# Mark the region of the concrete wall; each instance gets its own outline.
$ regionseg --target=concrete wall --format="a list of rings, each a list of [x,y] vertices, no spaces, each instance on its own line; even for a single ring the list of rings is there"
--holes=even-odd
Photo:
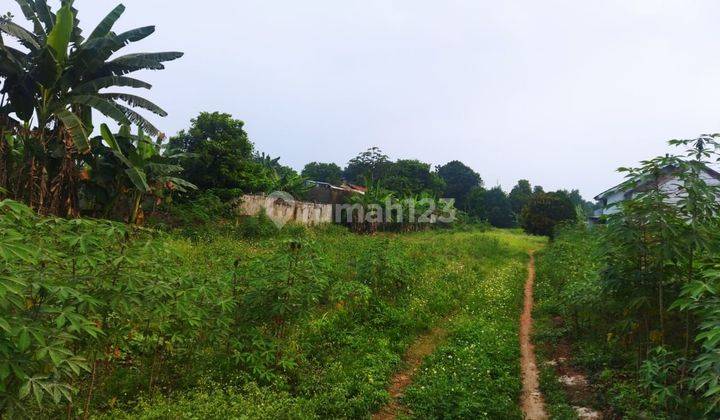
[[[237,211],[239,215],[248,216],[256,216],[264,209],[268,217],[273,220],[282,224],[292,222],[308,225],[315,225],[333,222],[333,206],[330,204],[319,204],[290,200],[287,201],[279,197],[259,195],[244,195],[238,204]]]

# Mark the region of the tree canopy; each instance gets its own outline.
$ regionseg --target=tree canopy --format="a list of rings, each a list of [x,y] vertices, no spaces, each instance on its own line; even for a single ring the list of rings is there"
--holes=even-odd
[[[359,184],[364,184],[368,178],[371,182],[384,178],[387,172],[390,162],[389,158],[378,147],[372,147],[349,161],[347,166],[344,171],[344,178],[349,182]]]
[[[273,177],[272,168],[254,158],[254,147],[244,129],[244,122],[233,118],[230,114],[217,112],[203,112],[196,118],[191,120],[191,126],[187,131],[183,130],[170,140],[170,150],[191,154],[191,158],[184,159],[184,177],[201,189],[221,188],[226,189],[239,189],[245,192],[254,192],[265,191],[273,185]]]
[[[336,163],[329,163],[311,162],[306,164],[302,171],[302,176],[313,181],[326,182],[331,184],[338,185],[342,183],[343,173],[342,169]]]
[[[508,228],[516,225],[516,218],[512,211],[510,201],[504,191],[499,186],[488,190],[481,187],[474,188],[467,197],[466,203],[468,215],[477,220],[485,221],[495,227],[502,228]]]
[[[438,174],[444,181],[446,185],[444,194],[446,198],[455,198],[458,208],[462,209],[466,209],[466,199],[468,195],[474,188],[483,186],[483,182],[481,176],[471,168],[457,160],[438,167]]]
[[[530,183],[528,180],[522,179],[512,188],[508,196],[512,207],[512,211],[517,215],[519,215],[524,207],[529,201],[533,195],[533,191]]]
[[[412,160],[407,159],[388,163],[385,177],[382,181],[384,187],[390,190],[395,191],[403,195],[417,195],[425,193],[433,196],[437,196],[441,195],[445,186],[444,182],[436,173],[431,170],[431,165],[417,160]]]
[[[561,223],[567,221],[576,220],[576,215],[575,208],[567,195],[560,192],[552,192],[550,193],[539,193],[534,195],[522,211],[521,218],[521,225],[526,232],[532,234],[553,237],[556,226]]]

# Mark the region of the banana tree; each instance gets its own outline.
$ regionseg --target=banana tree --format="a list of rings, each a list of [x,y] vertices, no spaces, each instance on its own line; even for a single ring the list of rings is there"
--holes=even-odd
[[[379,181],[374,182],[367,176],[365,182],[367,189],[364,194],[356,194],[351,196],[350,203],[360,205],[363,210],[362,214],[357,214],[353,213],[353,218],[352,222],[353,228],[356,232],[375,233],[379,226],[384,226],[389,216],[383,212],[387,210],[386,204],[392,202],[393,198],[393,193],[383,188]]]
[[[132,206],[130,210],[129,223],[139,223],[141,212],[141,203],[144,197],[151,195],[157,200],[162,200],[166,191],[184,193],[191,189],[198,189],[195,185],[177,176],[184,168],[166,162],[177,158],[179,156],[163,156],[162,152],[163,146],[161,136],[154,142],[139,128],[137,135],[131,136],[129,126],[123,126],[116,137],[105,123],[100,128],[101,136],[113,157],[123,165],[123,177],[114,181],[122,183],[118,191],[129,190],[132,197]],[[87,177],[92,178],[92,172]]]
[[[64,0],[55,14],[45,0],[16,0],[24,16],[33,25],[30,31],[13,21],[13,15],[0,16],[0,78],[2,82],[0,110],[0,129],[21,132],[23,141],[29,144],[26,169],[26,183],[15,188],[19,192],[23,191],[31,205],[42,208],[46,201],[45,193],[67,190],[75,184],[78,160],[91,152],[90,134],[93,130],[93,110],[122,125],[134,124],[153,136],[158,133],[158,129],[136,110],[140,108],[161,116],[168,115],[163,109],[143,97],[127,93],[104,91],[114,87],[150,89],[152,85],[126,75],[143,69],[160,70],[164,68],[163,63],[182,57],[180,52],[142,53],[115,56],[125,45],[145,39],[155,31],[153,26],[139,28],[117,34],[111,30],[125,10],[124,6],[118,5],[97,25],[87,38],[83,38],[72,0]],[[72,190],[64,195],[51,197],[55,201],[72,201]],[[3,37],[13,38],[22,49],[5,44]]]

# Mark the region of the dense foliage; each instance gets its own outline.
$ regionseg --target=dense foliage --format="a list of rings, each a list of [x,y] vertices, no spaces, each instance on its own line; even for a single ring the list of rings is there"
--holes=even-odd
[[[564,335],[576,343],[578,362],[591,373],[599,389],[601,403],[609,405],[615,415],[634,417],[693,418],[717,418],[720,407],[718,344],[720,337],[717,320],[718,298],[717,254],[720,235],[718,195],[720,191],[705,175],[709,164],[717,158],[717,143],[714,136],[704,136],[698,139],[670,142],[688,149],[684,154],[663,156],[642,162],[641,167],[624,169],[628,174],[627,188],[636,191],[630,199],[623,203],[621,212],[609,217],[607,224],[588,231],[577,228],[562,232],[545,255],[539,272],[550,314],[565,317],[568,326]]]
[[[532,188],[530,182],[527,180],[519,180],[517,184],[513,187],[508,195],[511,204],[512,210],[516,215],[520,215],[523,209],[531,199],[533,194]]]
[[[172,152],[185,153],[187,157],[181,161],[186,179],[202,189],[234,189],[247,192],[262,192],[271,188],[270,171],[266,170],[266,166],[253,159],[254,147],[244,129],[244,122],[233,118],[228,114],[216,112],[210,113],[204,112],[191,121],[191,126],[188,131],[183,130],[170,139],[169,147]]]
[[[342,183],[343,173],[342,169],[335,163],[326,163],[313,162],[306,164],[302,171],[301,175],[309,180],[321,182],[326,182],[335,185],[339,185]]]
[[[401,160],[394,162],[390,165],[382,182],[385,187],[402,195],[415,195],[426,194],[439,197],[443,194],[445,187],[444,181],[439,177],[437,173],[431,170],[431,165],[417,160]]]
[[[569,198],[566,194],[558,192],[556,193],[538,193],[533,195],[523,209],[520,215],[520,224],[527,233],[552,237],[557,226],[564,222],[575,220],[577,216],[576,210]]]
[[[24,206],[8,200],[2,203],[0,253],[2,297],[0,360],[2,408],[6,414],[55,417],[68,412],[77,416],[117,409],[108,415],[115,418],[134,406],[134,415],[207,416],[227,409],[229,414],[272,418],[280,412],[301,416],[360,417],[374,411],[387,399],[386,384],[404,349],[416,335],[453,311],[460,311],[469,323],[490,319],[469,309],[492,303],[513,326],[523,274],[521,269],[494,278],[497,267],[520,267],[528,239],[511,234],[453,233],[426,233],[394,238],[358,236],[336,229],[317,230],[289,229],[284,236],[258,241],[241,241],[233,231],[228,236],[215,232],[195,242],[136,231],[109,221],[40,219]],[[519,381],[517,377],[496,389],[498,398],[477,402],[474,410],[491,412],[494,402],[515,400]],[[508,356],[497,372],[514,372],[515,343],[510,340],[502,344]],[[478,332],[457,340],[485,340]],[[469,301],[463,297],[469,289],[478,290]],[[489,361],[494,352],[472,356]]]
[[[480,187],[475,187],[466,199],[466,208],[469,215],[479,220],[487,221],[490,225],[501,228],[508,228],[516,225],[515,215],[512,210],[512,205],[506,194],[500,187],[496,187],[486,190]]]
[[[438,167],[438,175],[442,178],[446,185],[445,192],[445,197],[450,197],[455,199],[458,207],[463,210],[467,210],[466,201],[467,197],[474,188],[483,187],[483,181],[479,174],[469,167],[459,161],[452,161],[442,166]]]
[[[159,130],[134,109],[140,108],[165,117],[166,112],[145,98],[133,94],[103,91],[108,88],[150,88],[149,83],[127,76],[142,69],[159,70],[164,68],[163,63],[181,57],[182,53],[173,52],[155,53],[138,53],[114,56],[129,44],[143,40],[154,32],[154,27],[144,27],[117,34],[111,30],[126,8],[121,5],[112,10],[87,37],[83,37],[72,1],[63,1],[58,12],[53,12],[45,0],[30,2],[18,1],[25,18],[32,23],[33,29],[29,30],[15,22],[12,15],[0,16],[0,75],[2,99],[0,106],[0,187],[14,198],[25,201],[40,212],[75,217],[80,213],[79,194],[82,166],[91,164],[98,153],[90,139],[93,128],[92,112],[97,112],[123,125],[135,124],[146,133],[158,136]],[[12,37],[22,49],[15,48],[5,43],[2,37]]]
[[[372,183],[385,177],[390,163],[389,157],[382,152],[378,147],[373,147],[359,154],[349,161],[343,172],[344,179],[351,183],[362,184],[368,180]]]

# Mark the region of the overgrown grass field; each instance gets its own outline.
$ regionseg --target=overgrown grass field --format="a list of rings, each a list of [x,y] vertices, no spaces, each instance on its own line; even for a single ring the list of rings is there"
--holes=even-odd
[[[446,343],[426,361],[404,402],[418,418],[450,416],[520,417],[516,404],[520,389],[517,325],[528,250],[542,246],[542,241],[509,231],[435,231],[411,234],[359,236],[337,227],[311,229],[289,226],[278,236],[249,240],[236,236],[236,229],[218,229],[193,238],[134,231],[110,222],[49,220],[38,218],[21,206],[5,201],[0,226],[6,234],[0,243],[4,293],[0,298],[4,309],[1,370],[3,374],[2,398],[8,413],[42,416],[78,415],[138,418],[212,418],[223,417],[276,418],[367,418],[388,401],[387,384],[393,373],[402,368],[402,354],[418,335],[442,323],[450,332]],[[17,399],[22,393],[34,395],[33,399]]]

